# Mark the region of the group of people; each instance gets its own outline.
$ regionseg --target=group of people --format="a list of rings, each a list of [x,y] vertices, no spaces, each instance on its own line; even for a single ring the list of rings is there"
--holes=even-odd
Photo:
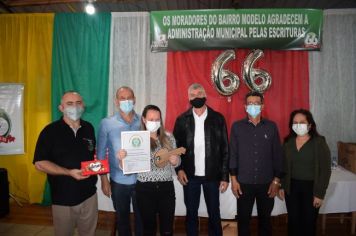
[[[81,161],[92,160],[95,152],[98,159],[105,159],[108,153],[110,168],[110,179],[106,174],[100,175],[102,192],[112,200],[116,215],[116,228],[120,236],[133,235],[130,220],[131,204],[134,212],[134,235],[156,235],[158,224],[160,235],[174,235],[175,192],[173,178],[175,169],[178,181],[182,184],[186,209],[185,227],[187,236],[199,235],[198,224],[198,211],[202,188],[208,214],[208,234],[214,236],[223,235],[220,214],[220,193],[226,192],[231,178],[231,189],[237,200],[238,236],[250,235],[250,222],[253,205],[256,200],[258,216],[258,235],[272,235],[271,218],[275,195],[285,200],[288,212],[288,235],[315,235],[316,223],[319,208],[322,204],[330,178],[330,152],[324,138],[318,134],[312,114],[307,110],[301,109],[293,111],[290,116],[289,127],[290,131],[282,146],[276,123],[260,116],[265,104],[263,95],[254,91],[246,94],[245,101],[246,118],[232,124],[229,141],[226,123],[223,115],[206,105],[207,95],[202,85],[193,83],[188,89],[188,98],[191,106],[188,110],[177,117],[172,135],[164,129],[161,110],[155,105],[147,105],[140,116],[134,111],[135,95],[131,88],[125,86],[117,89],[115,103],[118,111],[113,115],[101,121],[96,142],[93,126],[80,118],[84,110],[84,103],[79,93],[72,91],[64,93],[58,109],[63,113],[63,117],[45,127],[38,138],[33,163],[37,169],[48,174],[53,204],[52,210],[55,235],[72,235],[76,226],[80,235],[95,235],[98,207],[96,189],[97,176],[82,176],[80,166]],[[121,132],[144,130],[150,131],[151,171],[135,174],[123,174],[122,163],[127,153],[121,146]],[[172,154],[165,166],[155,166],[155,153],[163,148],[170,150],[183,146],[187,151],[180,156]]]

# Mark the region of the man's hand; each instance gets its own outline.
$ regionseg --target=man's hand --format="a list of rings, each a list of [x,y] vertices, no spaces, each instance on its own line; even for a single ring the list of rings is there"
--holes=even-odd
[[[281,200],[283,201],[285,198],[285,193],[284,189],[279,189],[279,191],[277,197]]]
[[[313,202],[313,206],[316,208],[320,208],[322,205],[323,201],[324,200],[314,196]]]
[[[109,181],[106,175],[101,175],[101,187],[103,194],[110,198],[112,193],[111,190],[111,186]]]
[[[239,183],[236,178],[236,176],[232,176],[231,179],[231,188],[232,192],[236,198],[238,198],[243,194]]]
[[[35,162],[35,166],[37,170],[44,172],[51,175],[64,175],[69,176],[77,180],[81,180],[89,178],[91,176],[83,176],[82,174],[82,170],[78,169],[68,169],[64,167],[58,165],[50,161],[44,160],[40,161]]]
[[[68,171],[69,175],[75,179],[77,180],[81,180],[86,179],[90,177],[89,175],[85,176],[82,175],[82,170],[78,169],[71,169],[69,170]]]
[[[182,185],[186,185],[188,183],[188,179],[185,172],[183,171],[185,170],[179,170],[178,172],[178,176],[177,178],[178,180]]]
[[[221,193],[224,193],[226,191],[229,184],[228,182],[224,181],[220,181],[220,184],[219,188]]]
[[[274,198],[278,193],[280,185],[279,179],[278,178],[274,178],[274,179],[271,183],[268,190],[268,195],[270,198]]]

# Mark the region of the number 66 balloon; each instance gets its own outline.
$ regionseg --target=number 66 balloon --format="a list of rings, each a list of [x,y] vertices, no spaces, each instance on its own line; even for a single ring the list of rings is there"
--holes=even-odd
[[[211,74],[211,78],[214,85],[218,92],[222,95],[227,96],[231,96],[238,88],[240,84],[240,81],[238,76],[232,72],[228,70],[223,68],[226,63],[230,61],[235,59],[235,52],[232,50],[227,50],[223,52],[222,52],[214,62],[212,65]]]
[[[264,55],[262,50],[256,49],[258,50],[253,50],[246,58],[243,64],[242,72],[242,76],[244,81],[250,90],[259,91],[257,92],[263,93],[271,86],[272,80],[272,79],[269,73],[261,69],[259,69],[253,68],[254,64],[258,59]],[[262,81],[262,82],[258,84],[257,85],[255,81],[259,79],[263,80]]]

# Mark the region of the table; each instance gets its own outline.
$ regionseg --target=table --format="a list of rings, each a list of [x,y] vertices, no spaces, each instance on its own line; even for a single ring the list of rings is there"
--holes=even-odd
[[[351,234],[355,234],[356,218],[356,176],[354,173],[350,172],[339,166],[334,170],[333,169],[331,176],[329,184],[323,205],[318,213],[322,214],[322,232],[325,232],[326,218],[328,213],[345,213],[352,212],[351,223]]]
[[[355,228],[356,214],[356,175],[340,167],[338,167],[332,171],[330,182],[328,187],[323,205],[319,212],[320,214],[353,212],[354,215],[352,224]],[[229,185],[228,191],[220,195],[220,199],[221,217],[224,219],[234,219],[236,214],[236,199],[232,193]],[[185,216],[186,212],[183,197],[183,188],[174,176],[174,182],[176,193],[176,205],[175,216]],[[111,200],[102,194],[101,188],[100,177],[97,185],[98,189],[99,210],[110,211],[114,211]],[[278,215],[287,213],[285,202],[280,200],[276,196],[274,208],[271,215]],[[199,210],[198,212],[200,217],[208,217],[204,198],[202,192]],[[257,215],[256,206],[254,206],[253,215]]]

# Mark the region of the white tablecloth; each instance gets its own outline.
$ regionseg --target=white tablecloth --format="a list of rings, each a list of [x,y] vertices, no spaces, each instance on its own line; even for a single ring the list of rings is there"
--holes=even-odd
[[[340,167],[336,168],[338,169],[332,171],[332,173],[329,185],[323,205],[320,210],[320,214],[350,212],[356,211],[356,175]],[[236,214],[236,199],[232,193],[229,185],[228,191],[220,195],[220,203],[221,217],[224,219],[234,219]],[[174,176],[174,182],[176,193],[176,208],[175,215],[180,216],[184,216],[186,212],[183,197],[183,188]],[[97,185],[98,189],[99,210],[110,211],[114,211],[111,200],[102,194],[101,188],[100,177]],[[285,203],[286,202],[279,200],[276,196],[275,201],[275,205],[271,215],[278,215],[287,213]],[[208,216],[202,191],[199,212],[199,216],[207,217]],[[256,208],[254,205],[253,215],[257,214]]]

